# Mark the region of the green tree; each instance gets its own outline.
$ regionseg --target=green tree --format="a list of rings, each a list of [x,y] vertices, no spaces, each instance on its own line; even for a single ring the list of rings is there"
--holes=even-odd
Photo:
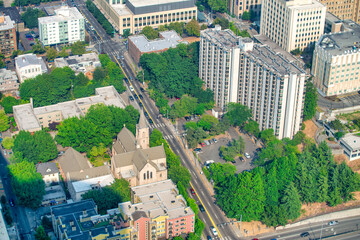
[[[4,109],[5,113],[8,114],[12,114],[13,112],[13,106],[18,105],[19,105],[20,101],[13,97],[9,96],[8,96],[4,98],[3,97],[1,104]]]
[[[250,109],[246,106],[242,105],[239,103],[229,103],[228,107],[228,111],[225,115],[230,121],[231,125],[236,126],[240,126],[240,127],[247,121],[251,118],[252,114]]]
[[[267,129],[260,132],[260,138],[265,142],[263,143],[267,144],[274,141],[276,138],[274,134],[274,130],[272,129]]]
[[[282,208],[287,215],[287,219],[289,219],[294,220],[300,216],[301,205],[302,206],[299,194],[293,182],[291,182],[286,188],[284,192],[284,195],[282,199]]]
[[[10,128],[9,119],[10,118],[6,115],[4,110],[0,110],[0,132],[3,132]]]
[[[37,228],[35,234],[35,239],[38,240],[49,240],[51,239],[46,233],[43,226],[41,225],[38,227]]]
[[[259,124],[255,121],[254,120],[250,120],[245,124],[243,129],[250,134],[255,135],[253,136],[258,137],[260,132],[259,128]]]
[[[147,26],[143,28],[141,33],[145,35],[149,40],[153,40],[159,37],[159,35],[158,31],[157,31],[150,26]]]
[[[242,17],[243,20],[250,20],[251,17],[250,12],[246,11],[244,11],[241,17]]]
[[[53,61],[58,55],[57,51],[52,47],[50,49],[49,47],[47,51],[46,52],[46,57],[47,57],[49,61]]]
[[[176,166],[173,166],[169,168],[168,173],[169,178],[176,184],[179,182],[180,182],[184,185],[182,186],[188,187],[191,177],[190,173],[188,169],[180,165]]]
[[[41,205],[42,200],[45,193],[45,184],[40,173],[37,173],[35,166],[32,162],[23,161],[18,163],[9,165],[9,169],[11,177],[11,184],[14,191],[17,197],[18,203],[23,206],[35,209]]]
[[[5,137],[2,142],[3,147],[8,150],[12,149],[14,145],[14,138],[6,137]]]
[[[46,51],[40,43],[33,45],[31,51],[32,52],[35,54],[42,54],[46,52],[44,51]]]
[[[198,22],[194,17],[192,20],[185,25],[185,29],[188,35],[191,36],[200,36],[200,26]]]
[[[227,1],[223,0],[208,0],[208,4],[211,8],[212,10],[216,12],[220,12],[222,13],[226,11],[227,7]]]
[[[184,23],[182,22],[171,22],[168,27],[170,31],[171,30],[175,30],[177,33],[178,34],[181,36],[182,36],[184,29]]]
[[[203,128],[204,130],[209,131],[214,125],[219,124],[219,120],[213,116],[209,115],[205,115],[199,120],[198,125],[198,126]]]
[[[74,43],[71,46],[71,53],[74,55],[81,55],[85,53],[86,52],[85,47],[85,43],[81,41],[78,41]]]
[[[318,96],[317,94],[317,90],[316,88],[311,81],[311,79],[309,79],[306,84],[306,89],[304,105],[304,112],[303,110],[304,119],[305,121],[311,119],[315,116],[316,112]]]
[[[46,15],[42,10],[35,8],[27,8],[25,12],[21,15],[21,18],[24,22],[26,26],[27,27],[31,29],[31,28],[35,28],[38,27],[38,18],[46,16]]]
[[[97,105],[92,105],[89,109],[86,114],[86,119],[95,124],[96,126],[101,128],[106,129],[110,132],[113,132],[113,127],[112,122],[113,118],[111,110],[106,105],[102,104],[95,104]]]
[[[62,58],[65,58],[69,56],[69,54],[66,50],[65,48],[61,48],[63,49],[59,52],[58,56]]]
[[[42,131],[38,131],[33,134],[34,142],[34,149],[36,157],[37,158],[32,160],[35,162],[37,161],[40,162],[46,162],[48,161],[56,158],[58,153],[56,145],[51,135],[47,132],[43,130]]]

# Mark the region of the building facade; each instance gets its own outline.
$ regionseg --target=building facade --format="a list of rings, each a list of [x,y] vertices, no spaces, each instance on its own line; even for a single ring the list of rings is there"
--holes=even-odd
[[[273,51],[268,45],[256,44],[248,38],[242,38],[235,36],[233,32],[229,30],[222,31],[218,26],[213,29],[201,31],[199,70],[199,76],[205,83],[205,87],[214,91],[214,98],[216,105],[226,111],[226,105],[231,102],[240,103],[249,107],[253,114],[253,119],[258,122],[261,130],[272,128],[276,136],[280,139],[286,137],[292,138],[300,128],[302,120],[302,116],[304,97],[304,87],[307,77],[305,71],[300,68],[285,57],[287,53],[283,49],[281,53]]]
[[[241,18],[243,14],[245,11],[250,13],[251,10],[258,18],[260,16],[261,12],[261,4],[262,0],[230,0],[228,4],[228,6],[229,12],[239,18]]]
[[[323,33],[326,13],[326,7],[322,4],[315,0],[262,0],[260,29],[260,33],[268,37],[285,50],[289,52],[298,48],[302,50],[309,46],[311,44],[315,43]]]
[[[347,156],[350,161],[360,159],[360,137],[354,134],[349,134],[351,133],[347,134],[342,138],[340,140],[340,145],[343,147],[345,155]]]
[[[44,46],[59,44],[72,43],[79,41],[85,41],[85,23],[84,18],[78,10],[74,7],[65,7],[55,10],[56,16],[51,16],[43,17],[38,19],[39,31],[39,39]]]
[[[78,56],[80,55],[71,56],[64,58],[58,58],[54,59],[54,63],[56,67],[61,68],[68,66],[69,67],[77,74],[81,72],[85,74],[89,72],[93,72],[94,71],[96,67],[101,67],[101,64],[99,58],[97,54],[93,52],[89,53],[88,53]]]
[[[352,20],[360,24],[360,0],[344,0],[340,1],[336,0],[318,0],[322,3],[327,6],[327,12],[329,12],[333,14],[342,20]]]
[[[36,165],[37,172],[41,174],[46,185],[46,186],[50,186],[52,184],[58,184],[60,180],[59,170],[55,162],[48,162],[46,163],[40,163]]]
[[[31,53],[27,54],[21,55],[15,58],[15,64],[16,70],[20,83],[23,83],[25,80],[33,78],[41,74],[46,73],[47,73],[47,69],[46,65],[44,61],[41,57],[37,57],[35,54]]]
[[[324,34],[319,40],[315,46],[313,57],[312,69],[311,72],[314,77],[314,82],[320,93],[324,96],[331,96],[344,94],[359,91],[360,87],[360,26],[351,20],[344,20],[343,23],[346,31],[331,34]]]
[[[16,72],[10,70],[4,69],[0,69],[0,92],[3,93],[7,93],[9,92],[18,90],[20,85],[18,79]]]
[[[157,28],[161,25],[169,24],[173,22],[188,22],[197,17],[197,8],[192,0],[161,0],[155,1],[133,0],[129,0],[124,4],[119,0],[93,0],[96,5],[120,34],[123,34],[125,30],[129,30],[132,33],[139,33],[144,27],[149,26]]]
[[[9,16],[5,16],[1,14],[0,17],[0,53],[4,55],[4,57],[9,57],[11,56],[13,51],[17,50],[17,49],[16,26],[14,20],[13,22]]]

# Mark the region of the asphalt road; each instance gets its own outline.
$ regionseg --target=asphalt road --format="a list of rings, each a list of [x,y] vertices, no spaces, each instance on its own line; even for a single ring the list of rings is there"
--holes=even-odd
[[[218,206],[214,203],[215,199],[211,195],[204,185],[200,176],[200,172],[198,172],[185,151],[176,133],[174,133],[170,122],[160,117],[157,108],[146,94],[142,94],[144,99],[138,101],[141,101],[144,107],[144,111],[147,111],[151,119],[152,123],[149,122],[150,127],[160,130],[172,149],[181,159],[183,165],[190,170],[192,178],[191,185],[196,192],[195,199],[205,207],[206,213],[200,213],[199,215],[206,225],[205,231],[205,235],[210,235],[215,239],[239,239],[230,225],[222,225],[228,221]],[[93,41],[100,43],[95,47],[102,52],[108,54],[110,58],[120,66],[123,70],[128,79],[136,79],[128,64],[122,60],[120,56],[126,51],[125,45],[114,41],[109,37],[97,21],[86,8],[80,0],[76,0],[74,1],[78,8],[84,15],[94,28],[97,36],[91,35]],[[139,94],[141,93],[140,89],[141,85],[139,81],[134,80],[129,82],[135,90],[133,94]],[[219,235],[215,238],[210,230],[210,226],[214,226],[218,229]]]
[[[301,240],[312,239],[338,239],[336,240],[345,239],[360,239],[360,216],[352,218],[348,218],[339,220],[337,225],[329,226],[328,221],[306,225],[299,227],[286,230],[277,231],[276,233],[268,234],[258,237],[259,239],[263,240],[272,240],[270,239],[284,240],[303,239]],[[306,232],[310,233],[308,237],[301,237],[300,235]]]

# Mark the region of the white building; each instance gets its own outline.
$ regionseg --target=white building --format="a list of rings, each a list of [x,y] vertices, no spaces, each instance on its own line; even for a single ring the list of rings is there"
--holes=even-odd
[[[344,152],[350,161],[360,159],[360,136],[359,136],[352,134],[347,134],[342,138],[340,140],[340,145],[344,148]]]
[[[235,36],[231,30],[221,30],[217,25],[214,29],[208,29],[201,32],[199,67],[199,76],[205,83],[205,87],[214,91],[214,99],[217,106],[225,110],[226,105],[230,102],[240,103],[249,107],[252,111],[253,119],[259,123],[261,130],[272,128],[276,136],[280,139],[286,137],[292,138],[300,128],[302,121],[302,116],[304,96],[304,86],[307,78],[306,72],[293,63],[295,60],[291,55],[280,48],[273,50],[276,44],[264,36],[259,36],[258,41],[267,40],[267,45],[261,44],[255,44],[250,38],[242,38]]]
[[[315,0],[262,0],[261,14],[260,33],[268,37],[279,45],[288,52],[298,48],[303,49],[307,47],[310,43],[315,43],[324,32],[324,28],[326,12],[326,6]]]
[[[4,93],[13,91],[19,89],[19,83],[18,78],[16,74],[16,72],[10,70],[4,69],[0,69],[0,92]]]
[[[47,69],[46,65],[44,61],[41,57],[37,57],[34,53],[31,53],[27,54],[21,55],[15,58],[15,60],[16,72],[20,81],[22,84],[25,80],[33,78],[40,74],[47,73]]]
[[[48,186],[52,184],[53,183],[59,183],[60,180],[59,173],[60,172],[55,162],[48,162],[44,163],[40,163],[36,165],[37,172],[41,174],[46,185]]]
[[[59,68],[62,68],[67,66],[71,68],[76,73],[81,73],[79,72],[85,73],[91,71],[95,71],[93,70],[97,67],[101,67],[101,64],[99,58],[97,54],[92,52],[93,53],[87,53],[80,56],[79,55],[71,56],[70,56],[66,58],[56,58],[54,61],[55,66]]]
[[[64,6],[59,9],[55,10],[55,16],[51,16],[43,17],[38,19],[39,29],[39,39],[43,45],[51,45],[68,43],[72,43],[78,41],[85,41],[85,25],[84,18],[78,10],[74,7],[68,7]]]

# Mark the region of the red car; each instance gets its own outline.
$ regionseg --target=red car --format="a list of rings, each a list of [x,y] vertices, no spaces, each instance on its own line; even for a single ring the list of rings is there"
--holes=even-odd
[[[205,147],[205,143],[200,143],[201,147]]]
[[[190,191],[192,195],[196,195],[194,189],[192,188],[191,187]]]

